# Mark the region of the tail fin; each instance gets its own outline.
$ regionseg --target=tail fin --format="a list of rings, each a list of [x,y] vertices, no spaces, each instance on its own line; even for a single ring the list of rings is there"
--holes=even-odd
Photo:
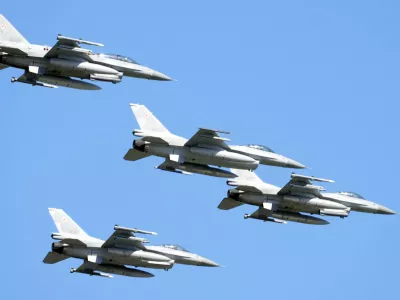
[[[0,41],[5,41],[17,43],[29,44],[29,43],[16,29],[1,13],[0,15]]]
[[[262,182],[262,181],[254,172],[246,170],[236,169],[231,169],[231,172],[237,176],[238,177],[236,179],[240,178],[241,179],[247,180],[255,182]]]
[[[145,131],[154,132],[165,133],[169,133],[169,132],[157,118],[150,112],[146,106],[137,104],[130,104],[132,110],[139,125],[141,130]]]
[[[61,209],[52,208],[48,208],[49,212],[57,228],[60,233],[69,234],[79,236],[88,236],[67,214]]]

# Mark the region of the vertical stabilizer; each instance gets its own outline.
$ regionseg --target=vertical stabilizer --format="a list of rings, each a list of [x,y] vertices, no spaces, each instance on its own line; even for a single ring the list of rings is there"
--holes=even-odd
[[[29,43],[16,29],[1,13],[0,15],[0,41],[18,43],[25,44],[29,44]]]
[[[150,112],[146,106],[137,104],[130,104],[132,110],[139,125],[141,130],[148,132],[170,133],[169,132],[159,120]]]
[[[49,212],[57,228],[60,233],[73,235],[78,236],[88,236],[67,214],[61,209],[52,208],[48,208]]]

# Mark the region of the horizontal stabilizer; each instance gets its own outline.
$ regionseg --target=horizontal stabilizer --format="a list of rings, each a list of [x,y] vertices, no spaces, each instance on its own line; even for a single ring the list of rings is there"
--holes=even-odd
[[[219,209],[224,210],[229,210],[240,206],[244,204],[243,203],[235,200],[231,198],[224,198],[220,203],[218,207]]]
[[[149,155],[145,153],[132,148],[131,149],[130,148],[126,154],[125,153],[124,159],[129,161],[133,161],[140,160],[140,159],[148,157]]]
[[[8,66],[3,64],[0,64],[0,70],[2,70],[8,68]]]
[[[1,46],[0,44],[0,52],[4,52],[10,54],[21,56],[26,56],[29,55],[25,52],[17,48],[5,46]]]
[[[43,258],[43,263],[50,264],[54,264],[64,260],[70,257],[67,256],[62,254],[60,254],[56,252],[48,252],[48,253],[44,259]]]

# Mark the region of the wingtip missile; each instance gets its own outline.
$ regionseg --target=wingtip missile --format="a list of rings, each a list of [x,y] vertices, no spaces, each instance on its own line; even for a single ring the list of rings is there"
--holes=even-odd
[[[79,39],[67,37],[62,35],[63,34],[58,34],[57,36],[57,40],[63,40],[68,41],[75,42],[79,44],[83,44],[95,46],[104,47],[104,45],[100,43],[88,41],[84,40],[80,38]]]
[[[149,231],[141,230],[136,228],[132,228],[124,227],[117,225],[115,225],[114,228],[114,230],[126,231],[136,233],[146,234],[153,235],[158,235],[156,234],[158,233]]]
[[[314,176],[301,175],[301,174],[292,173],[291,176],[291,178],[295,178],[304,179],[315,181],[331,183],[334,183],[334,180],[319,178],[318,178]]]
[[[211,129],[202,127],[199,127],[200,130],[211,131],[218,133],[226,134],[230,134],[230,132],[226,131],[219,130],[215,129]]]

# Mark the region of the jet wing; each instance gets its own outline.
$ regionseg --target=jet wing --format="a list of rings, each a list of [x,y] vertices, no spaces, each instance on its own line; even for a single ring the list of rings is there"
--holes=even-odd
[[[229,139],[223,138],[218,135],[218,133],[230,134],[227,132],[216,130],[201,128],[200,128],[195,135],[188,140],[185,144],[185,146],[191,147],[195,146],[204,145],[208,145],[220,147],[225,149],[229,149],[229,146],[224,142],[226,141],[230,141]]]
[[[317,197],[322,198],[320,191],[326,190],[320,186],[313,185],[311,181],[330,182],[334,182],[331,180],[324,179],[311,176],[300,175],[292,173],[291,177],[292,177],[290,181],[278,192],[278,195],[286,195],[300,193],[305,193],[314,195]]]
[[[124,248],[132,248],[147,249],[143,244],[148,242],[146,239],[137,237],[133,234],[136,232],[139,233],[156,235],[156,233],[152,232],[145,231],[134,228],[127,228],[116,225],[114,228],[115,230],[113,234],[106,240],[102,246],[102,248],[111,248],[117,246],[117,245]]]
[[[0,70],[2,70],[8,68],[8,66],[3,64],[0,64]]]
[[[111,248],[116,246],[117,245],[123,245],[123,247],[130,248],[134,248],[145,249],[145,247],[141,241],[130,241],[130,239],[128,238],[135,237],[131,232],[129,232],[116,230],[106,241],[102,246],[102,248]]]
[[[12,82],[16,82],[15,81],[28,84],[31,84],[35,86],[41,86],[51,88],[57,88],[57,86],[56,85],[43,82],[39,81],[40,74],[32,73],[34,72],[25,71],[25,73],[18,78],[12,78]],[[65,78],[70,78],[68,77],[67,77]],[[38,70],[40,69],[39,67]]]
[[[79,44],[84,44],[96,46],[104,46],[103,44],[87,41],[80,39],[71,38],[60,35],[57,36],[58,41],[45,55],[46,58],[57,58],[60,54],[65,55],[65,54],[70,55],[86,56],[92,53],[92,51],[87,49],[81,48]]]

